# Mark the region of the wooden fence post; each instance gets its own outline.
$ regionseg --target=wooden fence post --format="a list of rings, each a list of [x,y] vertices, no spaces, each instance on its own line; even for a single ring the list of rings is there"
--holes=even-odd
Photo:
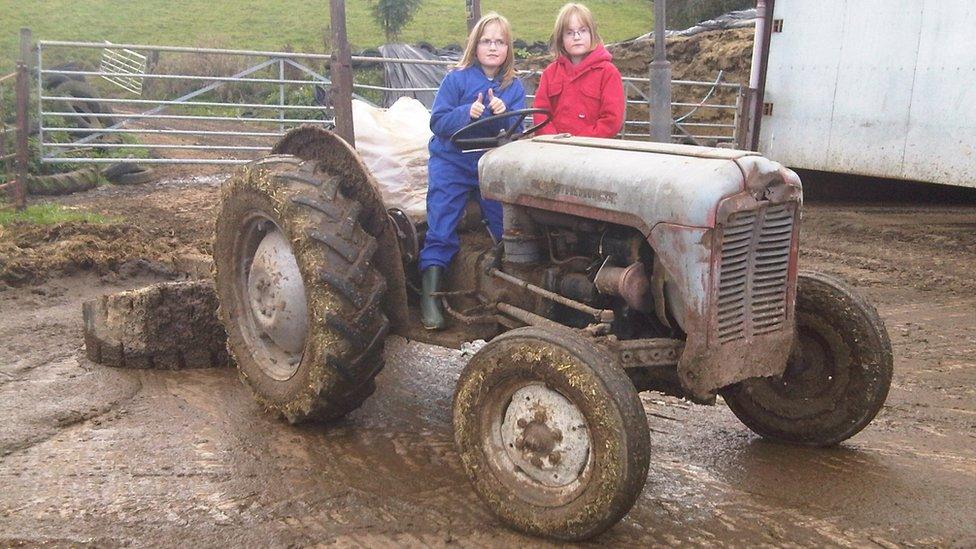
[[[347,39],[345,13],[345,0],[331,0],[330,4],[332,41],[333,47],[330,66],[332,81],[332,95],[335,117],[336,133],[355,148],[355,139],[352,112],[352,72],[350,47]]]
[[[20,52],[20,58],[17,64],[16,95],[17,130],[16,153],[16,164],[17,170],[16,183],[13,187],[13,202],[17,210],[23,210],[26,205],[26,199],[29,157],[28,139],[29,135],[29,113],[30,75],[29,70],[32,39],[30,29],[22,28],[20,32],[21,45]]]
[[[469,33],[473,28],[474,26],[481,17],[481,11],[480,0],[465,0],[467,22],[467,26]]]

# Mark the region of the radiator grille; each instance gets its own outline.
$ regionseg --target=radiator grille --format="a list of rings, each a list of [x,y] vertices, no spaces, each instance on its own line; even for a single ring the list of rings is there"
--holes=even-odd
[[[794,203],[785,203],[732,214],[724,226],[722,235],[717,314],[717,334],[719,343],[723,343],[780,330],[786,321],[786,306],[788,271],[795,210]]]

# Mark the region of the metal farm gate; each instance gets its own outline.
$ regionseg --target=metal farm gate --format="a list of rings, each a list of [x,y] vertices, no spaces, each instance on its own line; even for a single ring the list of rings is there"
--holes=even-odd
[[[291,128],[301,124],[316,124],[328,127],[334,123],[334,111],[330,103],[331,82],[325,68],[332,56],[321,54],[61,41],[40,41],[35,45],[39,127],[38,146],[41,163],[242,164],[270,150],[273,142]],[[695,97],[701,100],[673,102],[673,139],[698,144],[742,146],[743,85],[724,83],[720,72],[715,82],[673,81],[673,87],[695,90],[674,96]],[[647,115],[648,79],[624,77],[625,90],[634,98],[627,101],[627,119],[620,137],[631,139],[648,138],[650,122]],[[376,73],[360,75],[353,85],[357,98],[377,104],[382,93],[405,94],[437,90],[433,88],[393,88],[376,83]],[[381,63],[452,65],[453,61],[352,56],[352,63],[377,67]],[[85,70],[72,63],[54,66],[52,60],[64,61],[68,56],[85,56],[100,59],[97,70]],[[539,72],[520,71],[520,76],[532,79]]]
[[[54,41],[37,42],[38,115],[41,122],[38,142],[41,163],[114,163],[118,162],[204,164],[239,164],[270,150],[272,142],[296,124],[332,124],[331,109],[326,105],[289,104],[288,93],[296,87],[330,86],[329,80],[305,63],[329,60],[328,55],[260,51]],[[45,57],[60,48],[100,50],[103,62],[97,70],[79,70],[69,67],[48,68]],[[87,154],[93,149],[130,149],[140,154],[107,158]],[[266,102],[246,102],[238,99],[244,97],[264,96]],[[181,151],[163,158],[152,152],[160,150]],[[173,135],[193,139],[193,143],[172,142]],[[133,63],[139,60],[155,59],[155,67]],[[105,80],[97,87],[86,80],[91,76]],[[221,68],[233,68],[229,74],[213,74]],[[175,60],[167,65],[161,54],[168,54]]]
[[[11,116],[7,105],[12,103],[11,98],[15,96],[14,84],[18,74],[15,72],[0,76],[0,179],[0,188],[6,188],[7,182],[12,181],[16,176],[14,162],[16,158],[17,125],[10,121]]]

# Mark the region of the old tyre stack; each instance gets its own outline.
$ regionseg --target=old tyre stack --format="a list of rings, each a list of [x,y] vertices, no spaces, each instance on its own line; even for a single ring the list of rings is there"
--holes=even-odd
[[[98,101],[99,97],[91,85],[83,81],[68,79],[60,82],[51,89],[52,96],[74,98],[60,101],[64,106],[59,106],[82,116],[72,116],[67,119],[68,124],[82,129],[70,133],[76,137],[83,137],[94,133],[89,130],[107,127],[114,125],[114,119],[110,116],[103,116],[112,114],[112,109],[108,104]]]

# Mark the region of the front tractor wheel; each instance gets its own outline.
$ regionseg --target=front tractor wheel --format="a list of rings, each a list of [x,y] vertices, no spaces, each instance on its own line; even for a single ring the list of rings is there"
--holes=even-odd
[[[470,361],[460,376],[454,399],[455,436],[461,459],[475,490],[496,515],[511,526],[526,533],[568,540],[581,540],[597,535],[614,525],[629,511],[644,486],[649,464],[649,437],[646,416],[632,383],[610,355],[575,333],[527,327],[513,330],[489,342]]]
[[[243,379],[265,407],[293,422],[336,419],[357,408],[374,390],[373,378],[382,367],[382,349],[389,322],[380,307],[387,283],[370,264],[377,247],[376,239],[364,230],[359,202],[343,194],[341,181],[324,170],[318,163],[278,154],[247,165],[222,187],[222,201],[215,228],[214,253],[220,319],[228,334],[228,346]]]
[[[868,425],[881,408],[887,396],[892,377],[892,349],[886,330],[874,307],[840,280],[819,273],[807,272],[799,275],[796,306],[797,337],[784,374],[779,377],[749,379],[725,389],[722,394],[732,412],[750,429],[764,437],[785,442],[817,446],[834,445],[852,436]]]

